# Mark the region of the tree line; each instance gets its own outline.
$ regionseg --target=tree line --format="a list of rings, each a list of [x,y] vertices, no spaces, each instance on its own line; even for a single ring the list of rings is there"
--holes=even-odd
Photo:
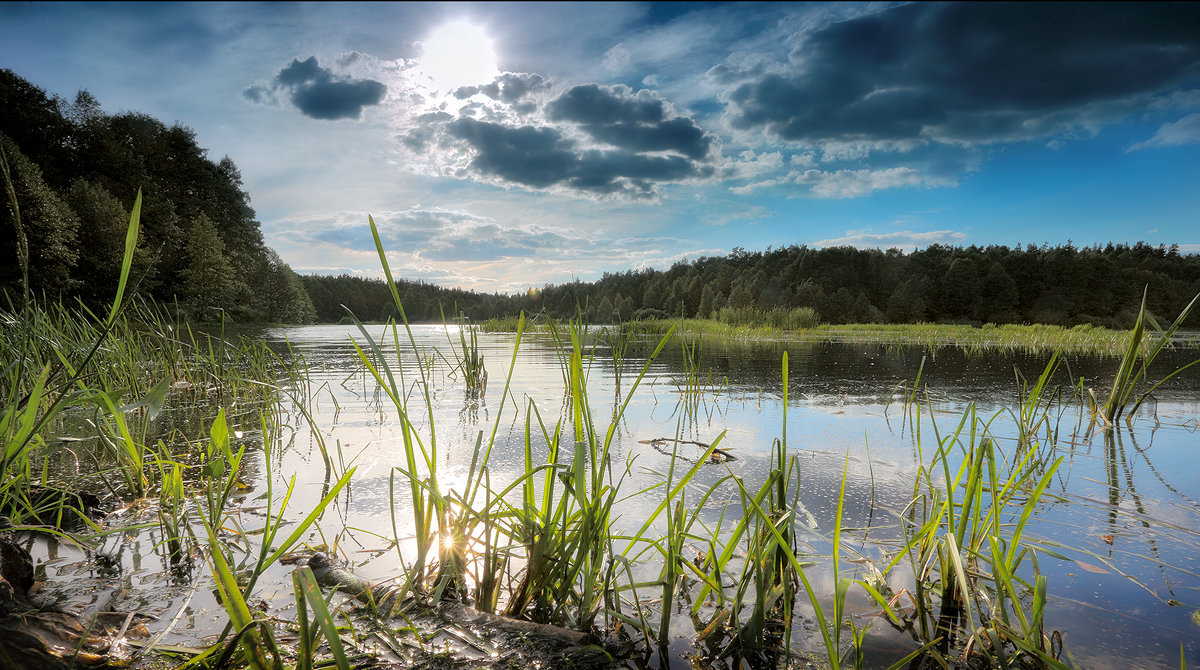
[[[140,188],[142,194],[141,227],[131,275],[137,293],[167,305],[178,305],[188,319],[208,321],[226,316],[237,321],[312,322],[317,316],[298,276],[265,244],[236,164],[227,157],[214,162],[197,143],[194,131],[177,123],[170,127],[149,115],[133,112],[106,114],[92,94],[83,89],[72,102],[50,95],[8,69],[0,70],[0,160],[6,168],[0,207],[0,290],[12,304],[21,302],[26,294],[49,299],[81,300],[91,307],[111,300],[121,268],[130,209]]]
[[[1128,329],[1134,321],[1145,288],[1150,310],[1171,319],[1200,291],[1200,255],[1179,253],[1178,247],[1140,243],[1077,248],[1072,245],[957,247],[937,245],[914,251],[791,246],[754,253],[737,247],[731,254],[678,262],[666,270],[646,269],[604,274],[600,280],[543,286],[519,295],[480,294],[443,289],[424,283],[398,282],[409,320],[437,320],[441,304],[449,316],[453,308],[475,320],[516,316],[521,311],[564,318],[581,313],[596,323],[648,318],[711,318],[740,323],[788,323],[787,315],[802,310],[827,323],[1042,323],[1068,326],[1084,324]],[[361,317],[389,316],[391,298],[384,282],[362,278],[306,276],[302,279],[322,320],[334,321],[344,316],[343,303]],[[1188,325],[1200,325],[1195,311]]]

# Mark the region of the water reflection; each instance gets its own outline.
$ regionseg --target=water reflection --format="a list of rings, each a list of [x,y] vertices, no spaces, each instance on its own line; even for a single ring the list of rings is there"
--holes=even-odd
[[[1153,412],[1126,429],[1087,432],[1088,414],[1083,403],[1073,401],[1080,388],[1103,387],[1119,363],[1111,358],[1074,357],[1062,362],[1051,381],[1059,404],[1032,433],[1020,429],[1021,381],[1037,379],[1050,357],[1023,353],[975,354],[953,348],[931,349],[862,344],[756,342],[665,346],[630,400],[629,391],[657,341],[637,338],[620,341],[604,332],[584,367],[594,416],[612,416],[628,398],[630,403],[614,431],[613,458],[631,464],[626,486],[636,492],[663,480],[672,449],[647,441],[662,437],[709,444],[719,436],[732,459],[702,467],[693,488],[700,492],[732,472],[755,487],[769,467],[769,447],[783,427],[780,361],[785,350],[791,363],[787,439],[800,460],[799,529],[814,552],[826,552],[844,467],[848,469],[843,523],[859,537],[855,548],[866,562],[886,559],[900,536],[898,520],[911,499],[915,479],[939,427],[943,434],[971,406],[997,431],[998,445],[1010,461],[1031,448],[1050,450],[1048,435],[1066,460],[1055,476],[1054,494],[1042,504],[1025,534],[1045,550],[1039,567],[1050,578],[1052,603],[1046,625],[1063,632],[1069,648],[1085,666],[1157,663],[1178,654],[1179,640],[1191,640],[1189,614],[1200,602],[1196,528],[1200,528],[1200,462],[1193,446],[1195,418],[1200,412],[1200,375],[1180,376],[1159,390]],[[492,457],[492,486],[514,480],[522,472],[524,411],[530,402],[549,423],[568,416],[562,362],[547,334],[527,334],[514,360],[512,335],[488,334],[478,340],[491,378],[483,393],[469,394],[449,373],[449,365],[427,354],[446,333],[439,327],[417,327],[418,348],[399,358],[410,381],[421,364],[427,371],[439,439],[447,484],[464,477],[478,431],[499,431]],[[310,358],[316,384],[331,400],[316,419],[361,464],[372,464],[355,483],[353,504],[342,509],[348,525],[386,535],[389,531],[371,520],[404,515],[404,501],[390,499],[387,474],[396,457],[396,421],[348,347],[351,330],[334,326],[279,331]],[[623,501],[616,530],[634,530],[663,496],[656,491]],[[732,489],[716,493],[700,516],[706,524],[741,513]],[[903,408],[903,388],[920,374],[919,407]],[[366,558],[361,570],[380,577],[395,576],[393,566]],[[1168,371],[1194,352],[1178,352],[1156,364]],[[501,413],[500,395],[512,362],[512,388]],[[285,470],[304,467],[303,449],[293,451]],[[1126,631],[1135,624],[1140,630],[1136,645],[1128,642]],[[535,457],[544,458],[546,443],[540,439]],[[889,647],[887,634],[876,645]]]
[[[1022,379],[1035,380],[1050,358],[1020,353],[970,354],[962,350],[855,344],[757,342],[666,346],[652,364],[646,360],[658,341],[600,334],[583,364],[590,410],[602,429],[628,403],[612,433],[612,463],[628,469],[622,491],[649,491],[620,501],[612,522],[614,532],[635,532],[666,495],[660,489],[674,452],[688,459],[703,453],[695,443],[718,445],[730,458],[703,465],[686,494],[690,505],[707,489],[733,474],[755,490],[770,469],[770,444],[784,433],[784,412],[780,362],[786,350],[790,369],[786,430],[788,447],[800,466],[796,529],[804,548],[827,556],[840,489],[845,478],[843,575],[860,577],[891,559],[903,544],[901,525],[923,465],[971,406],[992,429],[999,449],[1010,463],[1032,450],[1044,465],[1060,455],[1064,459],[1026,531],[1051,586],[1046,628],[1059,631],[1081,667],[1125,667],[1176,664],[1181,640],[1194,661],[1200,653],[1190,615],[1200,604],[1200,452],[1196,447],[1196,417],[1200,415],[1200,367],[1170,381],[1132,428],[1088,431],[1089,411],[1076,397],[1079,388],[1102,387],[1119,364],[1113,359],[1073,357],[1063,361],[1050,381],[1058,400],[1041,423],[1021,424]],[[285,438],[272,444],[272,470],[266,472],[261,443],[253,445],[242,512],[249,515],[269,476],[279,485],[296,475],[292,517],[301,518],[349,467],[357,468],[354,480],[307,543],[341,551],[367,579],[398,578],[398,560],[415,542],[411,505],[393,468],[403,465],[402,421],[350,342],[361,337],[354,327],[317,326],[268,331],[280,352],[292,347],[308,361],[304,413],[292,406],[280,422],[289,428]],[[489,375],[482,389],[467,388],[454,356],[437,354],[458,338],[455,328],[414,326],[415,348],[370,328],[397,373],[396,388],[421,409],[427,393],[432,414],[414,410],[409,420],[427,443],[436,430],[439,481],[444,488],[463,491],[479,437],[496,434],[489,462],[491,487],[500,491],[524,474],[525,422],[531,419],[533,462],[544,462],[550,445],[539,428],[572,430],[564,361],[547,333],[526,334],[514,356],[514,334],[481,334],[477,342]],[[192,628],[182,626],[164,643],[190,644],[207,632],[203,617],[221,618],[210,595],[195,592],[195,572],[172,574],[153,533],[112,538],[102,551],[114,557],[112,574],[87,574],[87,589],[119,589],[124,580],[168,594],[152,611],[171,615],[186,601]],[[697,518],[711,529],[743,514],[735,487],[727,479],[707,501]],[[894,662],[907,642],[881,625],[872,632],[869,664]],[[261,580],[263,596],[273,609],[287,607],[290,584],[286,569],[276,567]],[[61,575],[83,569],[87,556],[55,545],[38,569]],[[201,435],[207,427],[190,414],[164,412],[162,421],[184,434]],[[260,439],[256,408],[238,408],[237,420],[250,438]],[[811,576],[827,594],[834,590],[828,559],[815,561]],[[1196,352],[1191,350],[1156,362],[1168,371]],[[864,598],[849,605],[864,617],[878,608]],[[897,590],[916,577],[899,569],[892,576]],[[641,566],[645,579],[656,579],[660,566]],[[695,635],[681,618],[681,635]]]

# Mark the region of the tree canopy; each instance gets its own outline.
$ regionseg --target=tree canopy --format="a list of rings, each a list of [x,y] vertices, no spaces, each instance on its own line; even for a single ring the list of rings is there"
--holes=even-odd
[[[25,293],[22,251],[27,245],[29,293],[55,298],[78,298],[95,305],[111,299],[120,269],[129,210],[139,189],[143,196],[139,248],[131,275],[137,292],[164,303],[178,303],[189,317],[207,321],[221,313],[240,321],[305,322],[316,318],[310,300],[293,272],[266,246],[236,165],[227,157],[214,162],[198,143],[194,131],[177,123],[169,126],[148,115],[132,112],[107,115],[92,94],[81,90],[72,103],[47,93],[9,70],[0,70],[0,146],[8,166],[17,205],[5,197],[0,212],[0,289],[19,301]],[[249,286],[269,286],[271,290],[251,291]]]
[[[812,310],[821,321],[832,323],[1043,323],[1069,326],[1083,323],[1125,329],[1135,321],[1144,288],[1148,287],[1151,311],[1172,318],[1200,289],[1200,256],[1180,254],[1177,248],[1139,243],[1077,248],[1071,245],[959,247],[937,245],[914,251],[794,246],[758,252],[735,249],[730,255],[678,262],[667,270],[646,269],[604,274],[600,280],[549,285],[517,295],[485,295],[439,288],[418,282],[399,282],[410,320],[438,319],[437,304],[453,305],[475,320],[543,312],[557,318],[574,316],[579,310],[595,322],[611,322],[633,318],[715,318],[738,323],[775,323],[799,309]],[[343,304],[361,318],[385,317],[392,301],[383,282],[353,277],[307,277],[302,278],[322,320],[334,321],[345,315]],[[1188,324],[1200,324],[1195,312]]]

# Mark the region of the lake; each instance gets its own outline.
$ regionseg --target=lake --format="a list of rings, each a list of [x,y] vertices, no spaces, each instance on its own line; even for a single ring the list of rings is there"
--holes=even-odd
[[[793,523],[813,587],[827,599],[834,593],[831,548],[840,491],[844,483],[840,575],[861,578],[887,565],[905,543],[901,519],[910,513],[915,483],[937,448],[972,408],[977,422],[987,422],[1001,461],[1019,456],[1017,421],[1022,384],[1032,384],[1047,366],[1049,355],[839,343],[721,342],[704,339],[691,349],[669,342],[632,390],[656,341],[630,340],[621,376],[615,374],[611,348],[600,337],[584,350],[588,408],[603,438],[616,411],[628,400],[613,430],[609,462],[622,487],[609,533],[636,534],[665,496],[663,480],[695,465],[695,476],[684,492],[685,506],[699,504],[703,493],[717,486],[696,513],[695,536],[730,526],[744,511],[731,474],[756,491],[771,468],[773,442],[786,432],[786,449],[800,469]],[[1119,363],[1116,359],[1073,356],[1062,360],[1051,382],[1059,401],[1047,403],[1037,442],[1040,460],[1062,458],[1022,535],[1049,587],[1044,630],[1059,632],[1070,664],[1088,668],[1177,667],[1182,642],[1189,663],[1200,663],[1200,447],[1200,365],[1163,386],[1128,428],[1089,430],[1090,411],[1077,392],[1092,387],[1103,400]],[[306,406],[317,434],[293,404],[286,407],[281,422],[290,426],[266,473],[262,450],[253,446],[258,424],[257,408],[230,408],[253,454],[243,479],[251,488],[238,503],[247,529],[261,523],[265,476],[274,478],[277,497],[296,476],[288,517],[300,520],[343,471],[356,467],[349,489],[328,510],[308,543],[336,550],[365,578],[385,580],[401,578],[400,556],[411,562],[415,544],[411,499],[395,467],[404,467],[402,421],[350,343],[363,338],[352,325],[271,329],[263,335],[279,352],[289,348],[307,360]],[[477,341],[489,375],[483,393],[470,393],[455,365],[460,329],[452,326],[413,326],[414,351],[401,330],[400,358],[413,426],[427,443],[436,431],[438,481],[443,491],[463,492],[481,431],[485,446],[495,430],[488,466],[491,489],[498,492],[524,475],[526,419],[531,406],[534,462],[544,461],[548,450],[537,416],[550,434],[560,419],[569,434],[573,409],[565,391],[565,359],[546,333],[526,333],[514,355],[515,333],[480,333]],[[224,614],[196,575],[166,575],[152,555],[153,531],[129,532],[106,541],[107,571],[65,546],[43,547],[42,566],[52,581],[72,576],[67,592],[97,594],[89,608],[123,588],[141,598],[143,611],[163,617],[150,631],[175,623],[164,643],[197,645],[224,624]],[[861,588],[851,587],[846,614],[868,631],[864,665],[885,668],[917,647],[910,635],[888,624]],[[290,566],[269,569],[256,591],[271,613],[292,617]],[[671,663],[698,653],[693,622],[684,614],[671,619]],[[1198,355],[1190,349],[1157,360],[1149,376],[1154,380]],[[894,593],[912,588],[913,573],[902,560],[884,579]],[[663,562],[645,557],[629,573],[641,582],[657,580]],[[704,447],[717,439],[731,458],[698,465]],[[798,625],[793,634],[797,645],[809,648],[815,641],[812,625]],[[698,539],[686,539],[681,556],[696,560],[706,549]],[[801,590],[795,617],[811,622],[815,613]],[[786,408],[780,366],[786,350],[789,370]],[[918,408],[903,402],[919,374]],[[658,534],[667,530],[665,514],[651,525]],[[960,450],[953,446],[951,462],[962,462]],[[367,327],[378,338],[384,327]]]

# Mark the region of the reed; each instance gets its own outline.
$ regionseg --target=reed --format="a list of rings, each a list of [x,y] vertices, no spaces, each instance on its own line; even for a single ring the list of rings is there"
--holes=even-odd
[[[1200,362],[1199,358],[1164,376],[1138,395],[1138,388],[1148,382],[1148,368],[1165,348],[1172,346],[1172,341],[1193,307],[1200,298],[1200,293],[1184,307],[1171,325],[1164,329],[1147,309],[1148,287],[1144,292],[1136,322],[1125,347],[1121,363],[1107,399],[1102,406],[1101,416],[1106,426],[1112,426],[1125,415],[1126,423],[1130,422],[1140,406],[1149,398],[1158,387],[1178,374]],[[1148,331],[1154,330],[1153,339]]]
[[[226,443],[224,416],[220,414],[213,424],[211,441],[219,444],[206,450],[211,456],[202,467],[199,487],[204,490],[197,494],[196,520],[207,540],[206,555],[221,603],[229,617],[229,624],[219,640],[203,653],[190,660],[183,668],[197,667],[216,656],[218,667],[224,667],[239,646],[245,663],[256,670],[279,667],[280,649],[273,636],[271,622],[263,616],[250,610],[248,603],[261,576],[297,545],[350,482],[355,470],[351,467],[330,489],[305,517],[298,522],[287,519],[287,508],[297,482],[293,474],[280,501],[276,499],[273,476],[266,477],[264,524],[260,529],[245,530],[225,507],[229,482],[236,480],[240,454],[230,462],[232,472],[211,464],[223,463],[233,454]],[[315,583],[310,572],[296,577],[296,588],[307,596],[303,601],[298,597],[298,611],[310,605],[329,643],[339,668],[348,666],[336,640],[328,638],[335,627],[323,600],[319,603],[312,598]],[[260,418],[264,440],[270,440],[273,433],[266,417]],[[265,470],[271,472],[271,448],[264,448]],[[280,540],[280,532],[286,526],[292,526],[290,534]],[[256,552],[250,550],[252,537],[260,538]],[[235,547],[246,547],[245,551],[235,556]],[[224,641],[231,632],[234,637]]]
[[[482,573],[476,572],[478,584],[487,583],[483,598],[495,604],[498,573],[506,562],[494,549],[493,540],[496,536],[496,522],[488,512],[497,502],[485,485],[488,479],[488,461],[508,396],[513,364],[503,391],[490,438],[484,443],[482,433],[477,441],[464,491],[443,490],[438,481],[438,447],[436,429],[431,419],[427,439],[418,432],[411,418],[408,396],[400,390],[406,388],[403,363],[394,364],[385,356],[382,348],[358,320],[354,318],[367,349],[355,343],[360,360],[390,400],[400,420],[404,451],[404,466],[394,468],[390,483],[394,492],[397,475],[407,482],[416,540],[411,564],[406,561],[393,515],[394,539],[406,579],[398,594],[398,600],[408,594],[427,595],[440,598],[447,594],[466,595],[467,543],[476,537],[484,536],[485,556]],[[418,351],[373,221],[370,220],[377,250],[412,351]],[[422,389],[426,416],[433,418],[433,406],[426,366],[417,364],[418,383]],[[470,343],[463,337],[464,354],[478,360],[477,369],[484,369],[473,330]],[[394,350],[399,358],[402,351],[398,324],[392,321],[389,325]],[[487,505],[483,514],[475,507],[481,491]],[[522,323],[518,323],[518,334],[513,356],[515,361]]]
[[[736,320],[732,322],[710,319],[685,319],[672,321],[664,320],[628,321],[620,325],[621,331],[636,335],[661,335],[671,326],[678,326],[677,331],[704,337],[748,341],[871,343],[886,345],[917,345],[932,349],[952,347],[969,352],[980,352],[990,350],[1031,353],[1093,354],[1119,357],[1125,352],[1129,337],[1129,332],[1085,325],[1066,327],[1042,324],[1022,325],[1011,324],[974,326],[946,324],[816,324],[811,327],[789,327],[771,325],[766,321]]]
[[[1038,573],[1034,551],[1022,541],[1024,529],[1063,458],[1047,461],[1038,448],[1019,448],[1010,464],[1001,459],[991,432],[992,419],[981,422],[970,407],[952,433],[941,439],[928,466],[921,467],[912,500],[904,515],[905,544],[877,575],[857,583],[882,607],[891,625],[910,635],[918,647],[916,653],[939,663],[949,663],[952,656],[981,656],[995,667],[1032,668],[1060,668],[1061,638],[1045,632],[1042,621],[1047,589],[1046,578]],[[901,560],[908,560],[915,579],[911,588],[895,592],[886,585],[886,576]],[[1026,562],[1033,566],[1034,583],[1020,576]],[[898,606],[906,596],[911,607]]]
[[[602,342],[608,347],[613,372],[617,398],[619,403],[621,391],[621,380],[624,373],[628,357],[631,334],[618,328],[604,326],[597,337]]]
[[[459,340],[457,349],[451,339],[447,328],[447,337],[450,348],[455,355],[455,361],[451,365],[453,374],[461,374],[468,397],[473,398],[478,398],[486,387],[487,373],[484,360],[478,343],[479,327],[471,322],[469,318],[460,313],[455,320],[459,324],[458,332]],[[442,315],[443,323],[446,323],[444,311]]]

